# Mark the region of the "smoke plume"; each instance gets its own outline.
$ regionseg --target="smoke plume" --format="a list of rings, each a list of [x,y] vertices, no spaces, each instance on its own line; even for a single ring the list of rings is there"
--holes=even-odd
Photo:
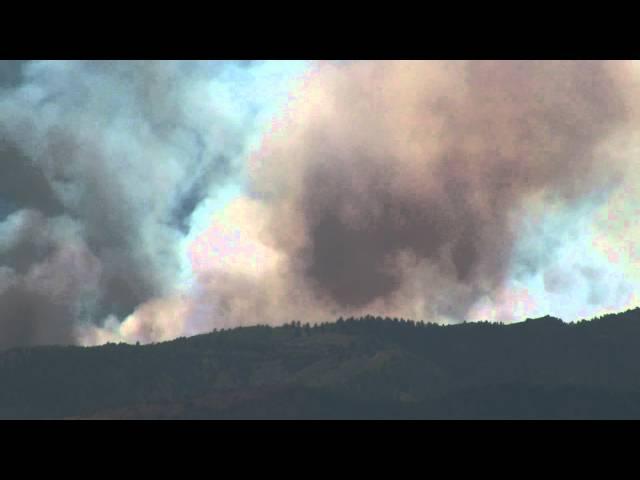
[[[240,159],[256,134],[261,102],[246,99],[246,91],[261,86],[253,80],[256,73],[266,69],[262,62],[86,61],[1,62],[0,66],[0,214],[0,279],[0,346],[41,343],[69,343],[80,324],[99,324],[106,318],[124,318],[146,301],[173,293],[188,267],[180,246],[190,229],[192,217],[197,208],[242,169]],[[278,71],[268,66],[267,73],[277,77]]]
[[[259,78],[287,78],[278,62],[32,62],[0,66],[0,158],[4,169],[0,182],[0,211],[10,211],[0,226],[0,345],[77,341],[90,344],[111,340],[154,341],[242,324],[328,320],[337,315],[379,314],[445,322],[468,320],[485,300],[510,302],[517,296],[531,306],[531,295],[520,287],[509,294],[510,281],[537,276],[548,295],[568,293],[572,284],[584,284],[590,305],[607,303],[597,268],[580,261],[560,269],[554,262],[572,240],[570,218],[623,203],[619,195],[638,177],[633,147],[638,121],[637,73],[628,61],[356,61],[352,62],[315,62],[287,92],[288,102],[282,111],[265,113],[264,100],[271,94]],[[237,185],[241,194],[217,213],[204,209],[222,186]],[[257,124],[268,115],[270,128],[262,132]],[[556,217],[553,232],[543,226]],[[178,279],[192,279],[185,288]]]
[[[609,142],[629,124],[628,98],[620,83],[629,76],[625,65],[618,62],[476,61],[468,62],[358,62],[345,66],[323,65],[305,87],[303,100],[290,108],[288,120],[265,144],[254,162],[252,194],[268,207],[270,224],[264,241],[285,256],[287,274],[296,278],[289,287],[303,285],[325,309],[349,313],[371,310],[415,316],[463,320],[478,297],[493,292],[504,282],[513,262],[523,208],[533,201],[574,205],[588,196],[611,188],[621,180],[622,166],[608,151]]]

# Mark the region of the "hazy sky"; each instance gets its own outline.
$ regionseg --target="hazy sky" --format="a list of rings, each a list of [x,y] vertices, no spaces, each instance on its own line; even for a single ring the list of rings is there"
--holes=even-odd
[[[638,90],[640,74],[634,62],[490,62],[132,61],[1,61],[0,76],[0,347],[29,344],[162,340],[235,325],[330,320],[340,315],[379,314],[443,322],[489,319],[508,322],[551,313],[569,321],[640,305],[640,271],[635,240],[639,234]]]

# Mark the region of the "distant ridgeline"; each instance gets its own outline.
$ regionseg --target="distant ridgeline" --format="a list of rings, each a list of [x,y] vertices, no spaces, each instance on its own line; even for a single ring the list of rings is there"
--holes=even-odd
[[[571,324],[549,317],[506,325],[483,322],[445,326],[374,317],[346,320],[313,326],[296,323],[280,327],[259,326],[239,328],[145,346],[107,344],[99,347],[44,347],[16,349],[0,353],[0,418],[425,418],[640,418],[640,309]]]

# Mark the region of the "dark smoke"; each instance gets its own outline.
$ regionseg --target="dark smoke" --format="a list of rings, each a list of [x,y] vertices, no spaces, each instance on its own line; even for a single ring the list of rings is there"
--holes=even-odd
[[[477,61],[473,62],[357,62],[348,66],[321,68],[303,96],[306,102],[293,111],[286,136],[273,140],[254,179],[254,191],[272,208],[271,242],[288,257],[316,297],[345,311],[353,311],[381,301],[387,305],[396,297],[409,301],[400,291],[421,271],[430,270],[438,282],[426,282],[420,295],[428,300],[430,312],[462,318],[479,294],[492,291],[504,281],[518,235],[518,212],[531,197],[541,196],[570,204],[615,182],[617,173],[599,147],[627,121],[625,100],[615,79],[626,66],[618,62],[582,61]],[[466,293],[454,300],[458,289]],[[398,263],[401,255],[412,260]]]
[[[85,323],[100,323],[108,317],[122,319],[148,300],[173,293],[185,269],[180,243],[190,229],[191,216],[200,203],[237,174],[240,160],[250,136],[254,134],[256,113],[241,105],[227,106],[235,88],[252,78],[252,63],[176,61],[44,61],[20,62],[2,61],[0,71],[0,347],[45,343],[72,343],[75,328]]]
[[[630,159],[614,156],[613,140],[636,125],[627,63],[596,61],[349,62],[317,64],[305,78],[283,115],[276,120],[248,164],[250,193],[230,206],[233,226],[249,234],[247,238],[213,228],[221,252],[236,249],[235,258],[209,258],[217,252],[204,252],[201,262],[225,266],[202,275],[195,294],[182,295],[176,285],[185,272],[184,241],[193,231],[193,214],[239,171],[255,136],[259,104],[244,99],[262,95],[252,84],[256,68],[274,74],[273,64],[210,62],[60,62],[0,63],[0,346],[70,342],[82,325],[107,325],[85,330],[89,343],[115,337],[154,340],[223,325],[300,320],[326,320],[337,314],[371,312],[431,320],[464,318],[480,297],[494,293],[514,271],[526,276],[551,263],[553,242],[522,256],[523,216],[532,205],[563,205],[570,211],[586,200],[606,195],[621,180]],[[547,278],[548,289],[561,292],[568,281],[562,273]],[[587,270],[580,276],[592,284],[596,275]]]

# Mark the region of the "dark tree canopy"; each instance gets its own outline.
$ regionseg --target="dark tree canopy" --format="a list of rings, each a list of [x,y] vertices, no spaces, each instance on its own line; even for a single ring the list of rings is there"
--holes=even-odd
[[[296,320],[282,327],[255,326],[221,331],[147,346],[110,343],[99,347],[43,347],[16,349],[0,352],[0,418],[13,418],[471,418],[640,418],[640,309],[571,324],[549,316],[509,325],[481,322],[446,326],[372,316],[310,326]]]

